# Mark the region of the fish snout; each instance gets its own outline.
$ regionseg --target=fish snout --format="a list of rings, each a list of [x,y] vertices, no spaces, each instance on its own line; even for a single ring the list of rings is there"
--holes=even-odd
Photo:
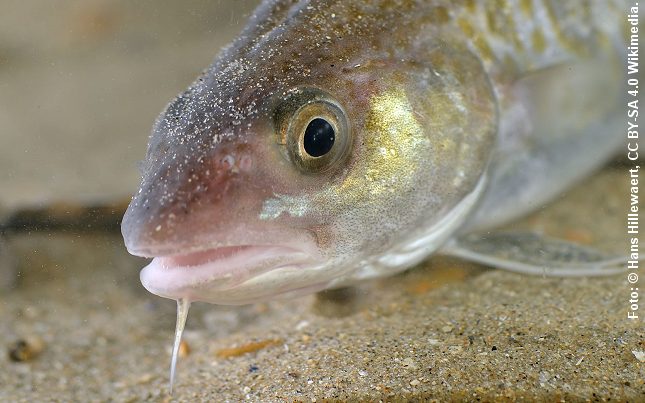
[[[249,213],[253,208],[253,199],[245,196],[249,191],[247,183],[254,164],[251,156],[245,152],[233,152],[229,150],[222,150],[207,156],[203,156],[192,159],[167,158],[155,172],[145,172],[139,191],[133,198],[123,218],[122,231],[126,246],[131,254],[142,256],[158,256],[170,254],[179,249],[190,247],[203,242],[202,238],[214,233],[225,232],[228,227]]]

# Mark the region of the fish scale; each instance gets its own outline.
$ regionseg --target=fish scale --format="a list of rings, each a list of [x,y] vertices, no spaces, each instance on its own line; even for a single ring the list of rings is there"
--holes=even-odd
[[[301,12],[311,10],[317,19],[313,26],[321,31],[321,37],[330,31],[326,27],[330,15],[338,16],[349,14],[352,20],[378,9],[389,19],[394,20],[392,25],[405,24],[422,32],[426,23],[432,24],[426,31],[433,32],[445,30],[445,26],[456,25],[464,36],[469,39],[484,61],[490,63],[510,60],[523,66],[522,71],[546,66],[569,56],[574,57],[590,51],[599,44],[605,44],[609,41],[621,41],[625,26],[618,26],[612,22],[621,18],[621,10],[626,6],[625,2],[600,0],[563,2],[554,0],[490,1],[485,2],[469,1],[387,1],[350,2],[316,2],[302,1],[298,2],[288,1],[266,2],[262,10],[253,16],[257,20],[272,21],[260,25],[260,29],[249,27],[249,34],[261,36],[270,34],[272,29]],[[352,23],[346,25],[347,29],[335,28],[339,34],[351,33]],[[386,24],[375,24],[384,29]]]
[[[453,17],[462,32],[469,40],[473,49],[479,54],[488,69],[514,69],[519,74],[529,71],[550,66],[574,58],[598,51],[599,46],[607,52],[610,44],[619,44],[623,42],[623,27],[615,23],[607,24],[606,20],[619,21],[621,17],[621,1],[576,1],[568,2],[541,0],[515,1],[466,2],[466,7],[457,7]]]

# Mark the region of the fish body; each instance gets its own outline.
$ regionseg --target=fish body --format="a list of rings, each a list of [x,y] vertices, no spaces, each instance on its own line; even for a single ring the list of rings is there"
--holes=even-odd
[[[280,296],[305,294],[403,270],[442,248],[451,239],[478,230],[494,227],[536,209],[610,158],[623,141],[617,134],[624,70],[619,58],[624,47],[624,1],[462,1],[364,0],[292,1],[263,1],[239,36],[187,90],[170,103],[154,125],[143,169],[142,186],[131,202],[121,227],[129,252],[155,259],[140,273],[143,284],[150,292],[173,299],[238,305]]]

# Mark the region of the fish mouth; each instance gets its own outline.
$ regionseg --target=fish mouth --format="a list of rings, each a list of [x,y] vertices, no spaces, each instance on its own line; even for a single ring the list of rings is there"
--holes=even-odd
[[[312,261],[311,253],[290,246],[276,245],[237,245],[219,247],[183,254],[154,257],[151,263],[141,270],[140,277],[143,286],[152,293],[166,298],[177,299],[185,298],[194,301],[207,301],[213,298],[213,292],[227,292],[248,280],[274,270],[288,268],[296,269],[302,265]]]

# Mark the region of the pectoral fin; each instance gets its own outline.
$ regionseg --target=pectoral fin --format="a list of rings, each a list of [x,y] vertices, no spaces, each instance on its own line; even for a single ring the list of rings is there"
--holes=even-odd
[[[501,232],[503,233],[470,234],[449,242],[441,251],[441,253],[461,258],[478,263],[524,274],[560,277],[593,276],[610,275],[626,271],[628,257],[608,254],[589,247],[558,239],[551,238],[528,232]]]

